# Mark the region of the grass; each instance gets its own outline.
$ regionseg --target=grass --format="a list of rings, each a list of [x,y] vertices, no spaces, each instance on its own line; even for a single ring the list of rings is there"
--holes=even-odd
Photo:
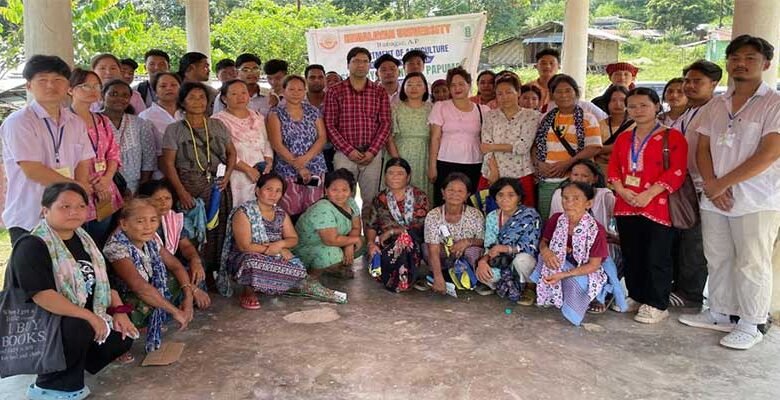
[[[11,249],[9,235],[8,231],[5,229],[0,229],[0,289],[4,286],[5,271],[8,259],[10,257]]]

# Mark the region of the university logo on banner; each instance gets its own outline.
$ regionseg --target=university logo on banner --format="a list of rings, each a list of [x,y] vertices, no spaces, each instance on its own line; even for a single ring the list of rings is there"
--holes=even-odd
[[[477,72],[478,65],[487,19],[484,13],[470,14],[380,23],[376,24],[316,29],[307,31],[307,40],[309,63],[323,65],[327,71],[336,71],[343,75],[347,73],[346,55],[352,47],[364,47],[371,51],[372,61],[384,54],[390,54],[399,60],[408,51],[415,49],[423,50],[427,55],[425,74],[429,82],[446,76],[447,70],[460,65],[473,74]],[[369,76],[372,80],[376,78],[376,71],[372,68]],[[402,67],[400,77],[404,76]]]

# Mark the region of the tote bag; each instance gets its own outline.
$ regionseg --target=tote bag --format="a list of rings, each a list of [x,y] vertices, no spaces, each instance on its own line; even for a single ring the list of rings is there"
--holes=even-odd
[[[26,293],[23,289],[14,287],[15,277],[12,266],[8,264],[5,279],[5,288],[0,294],[0,378],[23,374],[43,374],[61,371],[66,369],[66,363],[62,341],[60,327],[61,317],[50,313],[31,301],[28,302]]]

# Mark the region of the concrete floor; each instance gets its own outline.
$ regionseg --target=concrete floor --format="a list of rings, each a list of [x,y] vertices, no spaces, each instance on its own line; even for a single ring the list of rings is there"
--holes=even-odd
[[[609,311],[605,315],[587,317],[588,329],[569,325],[556,310],[514,306],[512,314],[505,314],[506,302],[494,296],[484,297],[469,293],[457,299],[416,292],[399,295],[387,292],[363,273],[352,281],[326,280],[327,285],[349,292],[349,305],[334,306],[300,298],[264,298],[261,311],[246,311],[238,307],[236,299],[217,298],[212,309],[199,313],[189,329],[178,333],[172,328],[163,339],[187,343],[181,361],[168,367],[139,367],[144,341],[135,343],[136,364],[128,366],[111,365],[98,376],[86,379],[96,399],[546,399],[780,399],[780,330],[776,326],[758,346],[747,352],[732,351],[717,345],[722,333],[684,327],[676,321],[677,311],[668,321],[650,327],[633,322],[630,316]],[[312,325],[286,323],[282,317],[292,312],[321,307],[334,307],[342,318],[332,322]],[[0,380],[0,399],[22,399],[24,387],[34,379],[30,375]]]

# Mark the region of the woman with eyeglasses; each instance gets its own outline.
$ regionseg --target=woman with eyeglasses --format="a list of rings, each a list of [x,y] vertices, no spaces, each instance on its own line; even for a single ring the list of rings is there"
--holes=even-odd
[[[240,54],[236,59],[236,67],[239,79],[247,84],[249,95],[249,99],[248,108],[259,113],[266,118],[271,107],[269,103],[269,97],[263,95],[260,91],[259,80],[262,73],[261,62],[260,58],[253,54],[249,53]],[[218,97],[214,102],[213,110],[213,114],[216,114],[227,109],[227,104],[221,101]]]
[[[72,99],[71,111],[82,119],[87,127],[87,134],[96,157],[91,160],[90,180],[94,193],[89,199],[85,229],[101,247],[104,243],[108,236],[112,215],[123,206],[122,194],[114,183],[113,178],[121,163],[120,147],[115,138],[111,123],[107,117],[90,111],[90,105],[99,100],[100,96],[101,84],[100,79],[95,72],[75,68],[70,77],[70,86],[69,93]]]

